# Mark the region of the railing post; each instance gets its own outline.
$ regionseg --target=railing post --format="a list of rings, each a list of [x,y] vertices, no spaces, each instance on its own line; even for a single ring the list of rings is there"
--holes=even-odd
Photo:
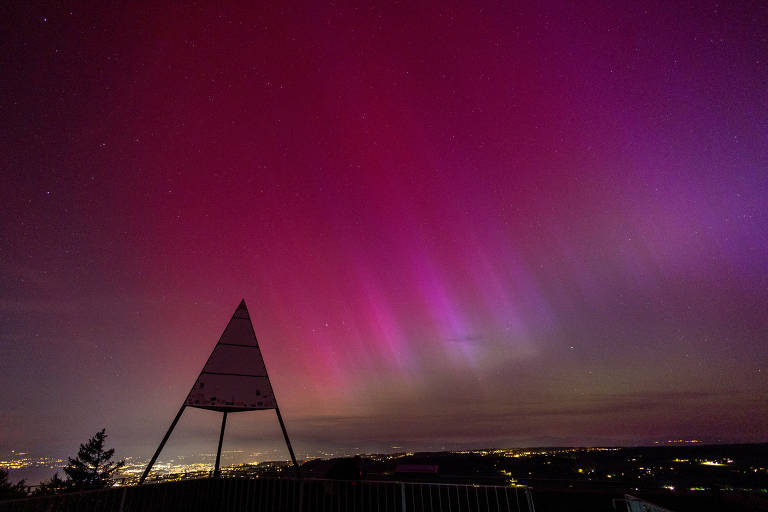
[[[125,498],[126,500],[127,487],[123,487],[121,499],[119,507],[119,512],[123,512],[124,510]]]
[[[406,512],[406,500],[405,485],[406,484],[401,482],[400,487],[401,485],[401,494],[402,508],[402,512]]]
[[[535,509],[531,492],[531,488],[526,488],[526,491],[525,491],[528,504],[528,508],[529,512],[535,512]]]
[[[304,494],[303,489],[304,485],[304,481],[303,479],[299,481],[299,493],[298,508],[298,512],[303,512],[303,502]]]

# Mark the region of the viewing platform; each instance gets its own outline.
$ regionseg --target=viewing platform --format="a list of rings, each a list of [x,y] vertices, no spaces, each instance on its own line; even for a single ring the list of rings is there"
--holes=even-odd
[[[113,487],[106,489],[68,493],[0,502],[0,512],[197,512],[443,512],[535,512],[530,488],[501,486],[387,481],[277,478],[204,478],[204,479],[157,483],[138,486]]]

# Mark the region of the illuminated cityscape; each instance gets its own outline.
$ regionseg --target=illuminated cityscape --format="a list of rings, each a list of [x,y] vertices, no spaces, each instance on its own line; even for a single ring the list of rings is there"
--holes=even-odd
[[[402,452],[366,455],[353,453],[346,454],[319,452],[317,456],[303,456],[303,471],[314,476],[322,476],[334,462],[359,457],[367,479],[399,479],[413,477],[398,472],[398,466],[415,462],[421,464],[429,463],[441,468],[435,478],[442,479],[470,478],[475,482],[519,486],[532,485],[539,489],[552,488],[553,478],[572,489],[605,488],[626,488],[632,490],[661,490],[669,492],[706,492],[716,488],[723,492],[737,492],[768,493],[768,467],[765,463],[768,445],[705,446],[699,443],[688,443],[681,445],[643,448],[607,447],[557,447],[466,450],[451,452]],[[222,452],[224,474],[257,476],[280,473],[288,467],[288,461],[263,459],[270,454],[234,450]],[[214,453],[201,453],[193,457],[179,457],[157,461],[152,475],[153,479],[172,480],[207,477],[213,469]],[[44,470],[50,473],[61,468],[65,460],[47,457],[35,457],[29,453],[13,452],[0,461],[0,469],[7,469],[15,479],[32,470]],[[134,484],[148,463],[146,459],[128,457],[116,479],[117,485]]]

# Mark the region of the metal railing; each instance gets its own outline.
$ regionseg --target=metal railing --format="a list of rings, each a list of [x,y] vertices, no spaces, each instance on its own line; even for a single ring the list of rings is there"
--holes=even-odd
[[[380,481],[270,478],[211,478],[205,479],[160,483],[138,487],[119,487],[0,502],[0,512],[140,512],[164,511],[208,512],[408,512],[535,512],[530,489],[521,487]]]
[[[627,512],[673,512],[668,509],[646,501],[631,495],[625,494],[623,499],[614,499],[613,504],[614,510],[621,510],[621,504],[625,504]]]

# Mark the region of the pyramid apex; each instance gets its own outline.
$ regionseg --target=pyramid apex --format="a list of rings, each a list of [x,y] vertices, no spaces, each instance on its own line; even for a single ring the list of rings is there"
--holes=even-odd
[[[239,304],[237,309],[247,309],[244,297]]]

